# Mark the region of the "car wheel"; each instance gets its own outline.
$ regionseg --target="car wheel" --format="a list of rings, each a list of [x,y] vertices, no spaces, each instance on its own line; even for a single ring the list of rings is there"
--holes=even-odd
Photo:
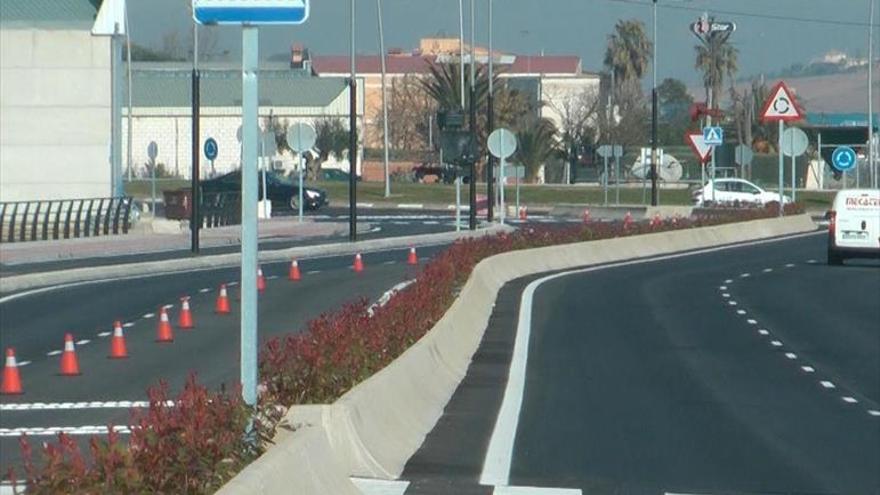
[[[292,195],[288,201],[288,205],[291,210],[297,210],[298,212],[298,195]]]
[[[827,261],[828,265],[838,266],[843,264],[843,258],[833,250],[829,249],[827,255]]]

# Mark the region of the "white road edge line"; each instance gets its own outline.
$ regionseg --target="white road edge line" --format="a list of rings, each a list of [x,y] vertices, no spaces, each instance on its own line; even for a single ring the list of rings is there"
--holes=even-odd
[[[52,426],[48,427],[31,427],[9,428],[0,428],[0,437],[16,437],[25,434],[29,436],[53,436],[59,433],[64,433],[68,435],[85,435],[106,434],[110,431],[107,426],[91,426],[65,427]],[[114,426],[113,429],[116,433],[123,434],[130,434],[131,430],[128,426]]]
[[[24,403],[8,403],[0,404],[0,411],[30,411],[63,410],[113,409],[146,408],[150,405],[149,401],[135,401],[121,400],[119,401],[102,401],[80,402],[60,402],[48,403],[44,402]],[[175,405],[174,401],[166,401],[165,405],[170,407]]]
[[[515,438],[524,394],[526,369],[531,329],[532,301],[535,292],[539,286],[548,281],[567,276],[626,266],[638,265],[742,248],[773,243],[822,234],[822,232],[809,232],[783,237],[753,241],[730,246],[721,246],[686,252],[664,255],[646,259],[629,260],[597,266],[577,269],[546,276],[536,280],[527,285],[522,294],[514,347],[507,381],[501,406],[499,410],[484,461],[479,484],[491,486],[508,486]]]

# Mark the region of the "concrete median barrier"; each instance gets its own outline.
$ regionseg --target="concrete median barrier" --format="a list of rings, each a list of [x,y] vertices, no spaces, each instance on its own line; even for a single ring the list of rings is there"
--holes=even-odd
[[[309,431],[305,441],[297,442],[297,437],[287,438],[247,468],[221,490],[224,495],[275,493],[268,488],[284,486],[289,491],[305,494],[348,493],[349,476],[385,479],[396,479],[442,414],[444,408],[462,379],[486,329],[497,294],[503,285],[515,279],[540,273],[775,237],[816,230],[816,226],[807,214],[790,217],[587,242],[503,253],[484,260],[477,265],[457,299],[433,329],[391,364],[352,389],[333,404],[320,406],[294,406],[287,414],[288,421]],[[316,469],[324,464],[333,468]],[[301,462],[307,454],[309,462]]]

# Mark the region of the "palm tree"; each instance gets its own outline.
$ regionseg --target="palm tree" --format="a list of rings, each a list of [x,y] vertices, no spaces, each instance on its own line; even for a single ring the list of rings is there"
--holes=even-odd
[[[604,60],[604,64],[607,69],[614,72],[615,77],[619,84],[624,85],[636,84],[646,72],[652,55],[653,44],[648,38],[644,24],[640,21],[633,19],[618,21],[614,28],[614,32],[609,36]]]
[[[447,63],[445,64],[431,64],[429,68],[431,76],[421,80],[422,87],[436,102],[439,109],[460,109],[460,69],[458,63]],[[484,65],[478,65],[475,74],[475,90],[477,109],[481,108],[486,104],[488,92],[488,75]],[[465,77],[465,111],[469,109],[470,101],[470,85],[469,78]],[[497,84],[497,75],[494,80]]]
[[[526,168],[526,181],[533,182],[542,166],[551,159],[559,155],[559,146],[557,138],[558,131],[551,120],[544,118],[532,120],[531,125],[524,126],[517,134],[518,145],[516,155],[516,159]]]
[[[706,97],[712,109],[718,109],[725,78],[733,80],[738,68],[738,49],[730,44],[727,37],[717,34],[713,34],[707,38],[704,43],[695,46],[696,54],[695,68],[700,70],[703,74],[703,82],[706,93]]]

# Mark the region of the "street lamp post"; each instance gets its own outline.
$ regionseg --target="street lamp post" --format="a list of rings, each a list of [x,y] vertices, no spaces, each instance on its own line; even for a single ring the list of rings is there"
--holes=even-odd
[[[386,67],[386,55],[384,43],[384,38],[382,6],[382,0],[377,0],[377,8],[379,39],[379,46],[381,66],[381,81],[382,101],[383,123],[384,179],[385,183],[384,194],[386,198],[390,197],[389,156],[389,131],[387,102]]]
[[[488,0],[488,85],[487,108],[487,135],[491,133],[494,129],[494,111],[493,50],[493,0]],[[491,223],[494,219],[494,165],[495,163],[493,155],[489,154],[486,173],[487,179],[487,221]]]
[[[476,143],[477,129],[476,114],[476,104],[475,73],[476,69],[475,50],[475,0],[470,0],[471,31],[470,35],[470,130],[472,143]],[[469,202],[470,206],[469,211],[469,226],[470,230],[476,230],[476,163],[476,156],[473,156],[470,163]]]
[[[356,180],[357,146],[357,96],[356,67],[355,36],[355,0],[350,0],[350,78],[349,82],[350,104],[349,127],[349,160],[350,164],[349,177],[349,240],[353,242],[357,240]]]
[[[651,134],[651,167],[650,171],[651,177],[651,206],[657,206],[658,202],[657,158],[658,109],[657,80],[657,0],[653,0],[652,4],[653,18],[653,25],[652,32],[653,36],[652,75],[652,111]]]

